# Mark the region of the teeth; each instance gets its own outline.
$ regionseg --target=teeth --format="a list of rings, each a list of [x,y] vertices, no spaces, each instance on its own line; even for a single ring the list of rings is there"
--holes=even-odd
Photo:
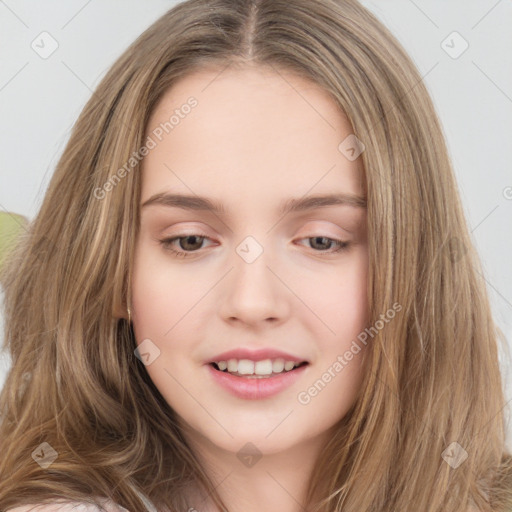
[[[291,370],[295,365],[295,363],[290,361],[286,361],[284,365],[284,369],[287,371]]]
[[[245,360],[243,359],[238,362],[238,373],[245,375],[247,375],[254,374],[254,370],[255,364],[254,362],[250,360]]]
[[[283,370],[285,365],[285,361],[282,359],[280,358],[273,361],[272,368],[274,373],[281,373]]]
[[[256,362],[254,366],[254,373],[258,375],[268,375],[272,374],[273,370],[272,360],[268,359]]]
[[[264,376],[281,373],[284,371],[288,372],[302,363],[291,361],[286,361],[280,357],[274,360],[269,359],[261,360],[256,362],[248,359],[243,359],[239,360],[235,359],[230,359],[226,361],[220,361],[216,362],[219,370],[241,375],[259,375]]]

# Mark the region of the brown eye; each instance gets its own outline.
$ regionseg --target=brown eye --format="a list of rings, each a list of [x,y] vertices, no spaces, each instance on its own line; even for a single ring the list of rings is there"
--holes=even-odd
[[[161,240],[159,242],[164,248],[164,249],[169,251],[180,257],[186,257],[191,256],[200,249],[205,239],[209,237],[195,234],[187,235],[174,237]],[[178,240],[178,247],[174,244]]]
[[[194,235],[189,235],[184,237],[178,237],[179,243],[180,248],[186,251],[194,251],[200,248],[205,237]]]

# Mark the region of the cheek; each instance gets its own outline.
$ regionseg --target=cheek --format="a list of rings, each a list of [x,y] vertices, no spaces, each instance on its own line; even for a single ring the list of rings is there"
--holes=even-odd
[[[181,388],[176,382],[188,382],[191,369],[197,369],[196,361],[190,358],[200,340],[193,336],[195,323],[205,320],[196,316],[202,311],[196,307],[204,293],[204,280],[195,277],[190,273],[185,272],[177,265],[170,265],[166,255],[141,245],[136,251],[132,279],[133,330],[139,351],[148,349],[156,355],[152,362],[146,366],[146,370],[155,384],[170,404]]]
[[[301,291],[301,296],[306,298],[305,302],[314,314],[317,326],[314,331],[318,332],[320,328],[324,334],[319,340],[324,340],[328,347],[333,346],[339,348],[358,334],[364,329],[368,320],[367,267],[367,254],[365,250],[361,250],[351,260],[327,273],[323,274],[318,274],[316,279],[309,279],[305,287]]]
[[[331,420],[344,414],[357,396],[364,375],[364,364],[367,345],[358,338],[368,325],[369,315],[367,287],[368,265],[366,247],[344,267],[340,267],[328,276],[323,276],[309,292],[312,307],[319,318],[314,318],[319,359],[310,383],[319,382],[318,387],[311,390],[311,396],[305,389],[305,402],[312,401],[315,405],[307,408],[310,412],[314,409],[318,411],[331,409]],[[339,404],[335,408],[332,404]]]
[[[317,292],[316,296],[318,309],[322,322],[316,321],[316,334],[318,359],[306,383],[297,396],[297,402],[302,405],[304,414],[309,418],[322,418],[322,425],[333,425],[344,416],[356,400],[361,388],[361,384],[364,378],[366,353],[369,347],[358,338],[367,326],[368,320],[368,312],[366,282],[366,269],[362,265],[357,272],[350,272],[324,283],[323,293]]]
[[[143,243],[136,248],[132,281],[133,325],[137,340],[153,336],[162,339],[166,339],[166,332],[170,336],[170,331],[186,313],[198,292],[195,291],[195,287],[176,266],[169,265],[165,255],[159,251],[152,250]]]
[[[165,291],[164,281],[156,268],[149,265],[140,266],[136,265],[133,273],[132,284],[133,324],[137,340],[139,341],[143,338],[152,337],[159,333],[165,332],[172,327],[172,320],[171,315],[174,310],[171,306],[173,293],[169,290]]]
[[[131,287],[132,303],[133,310],[132,317],[134,334],[139,351],[150,354],[150,361],[144,369],[167,402],[173,407],[179,406],[180,387],[177,382],[185,382],[187,373],[186,346],[175,341],[184,338],[183,328],[187,323],[183,320],[190,308],[190,291],[179,272],[171,272],[172,267],[165,264],[164,258],[155,257],[155,252],[142,247],[136,249]]]

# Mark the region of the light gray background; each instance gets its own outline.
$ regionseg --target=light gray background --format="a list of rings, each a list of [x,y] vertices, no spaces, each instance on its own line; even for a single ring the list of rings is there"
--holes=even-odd
[[[474,242],[481,256],[496,321],[505,334],[510,345],[512,341],[512,58],[512,0],[363,0],[363,4],[374,12],[398,38],[415,61],[432,96],[442,122]],[[45,0],[0,0],[0,209],[20,213],[30,218],[35,216],[57,161],[61,154],[73,124],[91,93],[114,61],[139,34],[161,15],[178,2],[159,0]],[[511,358],[506,351],[500,354],[508,401],[512,399]],[[48,58],[43,58],[31,47],[39,44],[40,52],[50,49],[51,40],[40,33],[47,31],[59,46]],[[0,387],[10,364],[10,359],[4,354],[0,359]],[[452,58],[462,47],[463,41],[454,30],[470,45],[458,58]],[[508,422],[509,447],[512,439],[512,425]]]

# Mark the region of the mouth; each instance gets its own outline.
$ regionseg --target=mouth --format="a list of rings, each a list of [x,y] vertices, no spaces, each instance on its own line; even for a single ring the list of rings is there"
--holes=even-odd
[[[293,368],[288,369],[284,368],[280,371],[268,373],[262,374],[255,373],[254,370],[252,372],[248,373],[249,370],[241,374],[239,371],[231,371],[227,368],[221,369],[217,363],[213,362],[209,364],[215,371],[226,374],[247,379],[267,379],[284,376],[283,375],[296,372],[299,369],[310,364],[306,361],[303,361],[299,363],[294,363]]]
[[[253,400],[268,399],[279,394],[288,388],[292,387],[308,370],[309,362],[298,359],[293,360],[293,356],[286,355],[286,359],[275,355],[263,359],[256,357],[252,359],[236,359],[228,357],[224,354],[221,360],[211,360],[205,365],[214,385],[222,388],[238,398],[246,400]]]

